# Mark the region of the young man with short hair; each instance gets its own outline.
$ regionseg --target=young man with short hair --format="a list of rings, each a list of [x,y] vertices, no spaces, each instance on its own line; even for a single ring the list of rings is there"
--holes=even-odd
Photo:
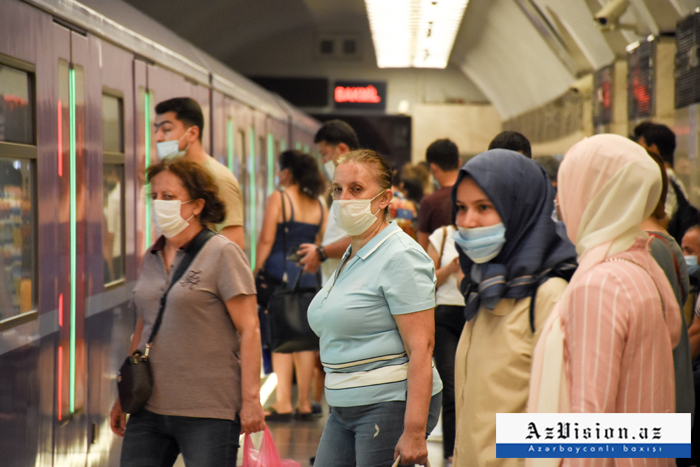
[[[448,139],[440,139],[433,142],[426,150],[426,159],[433,177],[440,187],[432,193],[423,197],[418,212],[418,242],[427,253],[429,242],[429,236],[437,229],[443,226],[452,224],[452,205],[450,197],[452,187],[457,179],[460,167],[459,151],[455,143]]]
[[[155,106],[156,120],[154,124],[159,157],[183,157],[188,158],[204,166],[214,179],[218,186],[220,198],[226,206],[226,217],[222,223],[209,227],[228,238],[242,248],[245,248],[244,219],[242,196],[238,181],[228,168],[206,153],[201,144],[204,121],[204,117],[200,106],[195,100],[188,97],[178,97],[161,102]]]
[[[529,141],[525,136],[518,132],[512,131],[503,131],[496,136],[490,143],[488,149],[506,149],[518,152],[529,158],[532,158],[531,145]]]

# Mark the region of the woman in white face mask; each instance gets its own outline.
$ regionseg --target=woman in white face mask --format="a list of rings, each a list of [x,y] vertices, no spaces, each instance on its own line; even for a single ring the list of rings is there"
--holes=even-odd
[[[259,399],[260,351],[260,336],[253,278],[244,252],[235,244],[221,235],[211,234],[178,280],[172,281],[184,257],[192,257],[190,246],[197,245],[209,235],[204,224],[221,222],[226,210],[217,195],[217,188],[208,172],[196,162],[172,157],[149,167],[146,174],[150,189],[155,227],[162,234],[144,255],[133,295],[133,304],[138,317],[130,348],[130,355],[138,349],[144,352],[159,314],[162,298],[166,299],[161,322],[148,353],[154,383],[152,395],[143,409],[131,415],[127,424],[118,399],[110,415],[112,431],[124,438],[120,465],[172,465],[181,451],[186,463],[215,467],[236,465],[238,434],[259,431],[264,428],[264,413]]]
[[[545,170],[535,161],[511,150],[495,149],[476,156],[461,168],[452,192],[454,219],[458,230],[453,235],[458,251],[461,270],[465,275],[460,287],[466,302],[464,312],[466,320],[456,352],[455,372],[456,435],[453,466],[521,466],[523,459],[496,458],[496,413],[520,413],[526,411],[531,360],[534,348],[547,317],[562,294],[575,267],[576,252],[572,244],[557,234],[552,216],[555,194]]]
[[[333,201],[331,212],[337,223],[351,237],[351,243],[338,268],[310,305],[308,312],[309,323],[320,338],[320,355],[326,374],[326,399],[333,408],[323,432],[315,463],[324,466],[390,466],[398,456],[402,465],[423,464],[427,461],[426,437],[437,423],[441,402],[441,381],[431,361],[434,338],[435,273],[433,263],[421,247],[395,224],[386,221],[387,208],[391,200],[391,170],[381,156],[371,150],[357,150],[344,155],[337,161],[332,184]]]

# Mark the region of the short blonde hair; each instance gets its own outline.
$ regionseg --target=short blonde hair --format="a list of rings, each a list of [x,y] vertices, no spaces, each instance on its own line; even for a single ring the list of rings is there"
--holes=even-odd
[[[392,171],[390,167],[382,156],[376,152],[368,149],[359,149],[347,153],[339,157],[335,163],[336,167],[345,163],[354,163],[360,165],[366,166],[370,171],[381,190],[391,190],[392,182]],[[385,209],[385,214],[388,215],[389,210],[388,205]]]

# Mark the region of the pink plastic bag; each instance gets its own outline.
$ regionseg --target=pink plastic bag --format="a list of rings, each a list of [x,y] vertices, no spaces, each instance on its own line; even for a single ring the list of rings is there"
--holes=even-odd
[[[244,439],[242,467],[301,467],[301,463],[290,459],[281,460],[273,441],[272,436],[267,426],[264,431],[263,438],[259,450],[255,449],[250,435],[246,434]]]

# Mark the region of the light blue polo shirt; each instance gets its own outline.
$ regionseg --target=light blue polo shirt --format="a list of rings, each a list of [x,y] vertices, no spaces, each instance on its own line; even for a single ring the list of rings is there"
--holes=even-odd
[[[357,406],[392,401],[405,401],[407,390],[407,357],[401,336],[393,316],[431,309],[435,306],[435,280],[434,263],[417,243],[393,222],[365,245],[348,262],[340,275],[336,270],[308,307],[308,319],[311,327],[320,339],[320,355],[326,374],[326,399],[331,406]],[[433,396],[442,390],[442,383],[436,370],[433,366]],[[340,263],[342,264],[350,254],[349,247]]]

